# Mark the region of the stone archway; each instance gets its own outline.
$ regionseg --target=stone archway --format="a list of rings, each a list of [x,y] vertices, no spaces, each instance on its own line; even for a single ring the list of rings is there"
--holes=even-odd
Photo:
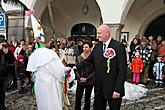
[[[122,24],[124,24],[125,20],[127,16],[127,14],[128,14],[131,7],[136,0],[125,0],[125,2],[123,6],[123,10],[120,22]]]
[[[129,42],[133,39],[135,35],[139,34],[141,37],[145,35],[144,34],[146,30],[152,22],[158,18],[159,17],[165,14],[165,6],[163,2],[164,1],[158,0],[135,0],[130,9],[128,13],[125,21],[124,24],[125,25],[122,31],[123,32],[129,32]]]
[[[145,32],[146,34],[146,31],[151,24],[162,16],[165,16],[165,10],[164,12],[165,8],[159,8],[161,9],[157,10],[150,14],[150,17],[149,15],[143,23],[142,22],[143,26],[142,24],[138,32],[140,36],[144,36],[148,37],[148,33],[146,36]]]
[[[165,34],[164,28],[165,24],[165,14],[159,17],[153,21],[152,21],[148,27],[145,31],[144,35],[145,37],[149,37],[151,35],[155,38],[159,35],[164,36]]]
[[[73,39],[78,40],[87,39],[91,40],[95,40],[96,38],[96,30],[95,26],[91,25],[93,24],[85,23],[82,23],[74,25],[71,31],[71,37],[72,35]]]

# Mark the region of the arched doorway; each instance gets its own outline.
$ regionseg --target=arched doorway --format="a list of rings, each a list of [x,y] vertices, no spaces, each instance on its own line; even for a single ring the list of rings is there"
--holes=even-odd
[[[165,27],[164,29],[165,23],[165,14],[159,17],[151,23],[150,24],[146,30],[144,34],[144,36],[148,37],[147,38],[151,35],[155,37],[154,38],[155,40],[158,35],[165,36]]]
[[[74,40],[79,40],[86,39],[95,40],[96,38],[96,29],[92,24],[86,23],[82,23],[74,25],[71,31],[71,36],[72,36]]]

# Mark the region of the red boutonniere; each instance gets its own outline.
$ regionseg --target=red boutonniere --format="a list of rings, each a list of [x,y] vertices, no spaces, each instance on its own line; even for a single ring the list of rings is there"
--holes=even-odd
[[[110,59],[114,58],[116,55],[116,53],[114,49],[112,48],[107,48],[104,53],[105,54],[103,54],[105,58],[108,58],[107,63],[107,69],[108,67],[107,72],[108,74],[110,70]]]

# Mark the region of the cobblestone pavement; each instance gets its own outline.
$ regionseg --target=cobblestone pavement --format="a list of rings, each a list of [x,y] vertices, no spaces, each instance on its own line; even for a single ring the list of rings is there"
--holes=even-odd
[[[6,104],[9,109],[10,110],[37,110],[37,108],[36,104],[35,97],[29,89],[28,92],[24,94],[19,94],[18,90],[14,90],[14,91],[7,92],[6,97]]]
[[[122,105],[121,110],[165,110],[165,88],[159,88],[153,89],[153,86],[149,85],[149,87],[150,87],[148,92],[147,95],[138,100],[134,101],[130,101],[124,100],[123,101]],[[7,95],[6,102],[7,105],[10,110],[37,110],[36,102],[35,101],[35,96],[31,93],[30,89],[27,93],[23,94],[19,94],[17,90],[13,90],[15,91],[8,91],[6,95]],[[69,108],[71,110],[75,110],[73,109],[74,107],[75,97],[75,93],[71,92],[69,92],[69,98],[71,105]],[[91,107],[93,104],[93,100],[92,98],[92,102]],[[109,110],[108,107],[107,110]]]

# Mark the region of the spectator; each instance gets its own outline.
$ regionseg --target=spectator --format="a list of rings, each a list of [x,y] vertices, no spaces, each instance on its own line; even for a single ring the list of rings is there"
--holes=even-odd
[[[151,46],[147,44],[147,40],[144,36],[141,40],[141,44],[135,47],[135,50],[133,54],[134,54],[133,57],[134,55],[135,57],[135,52],[140,52],[141,55],[143,60],[144,66],[144,68],[142,74],[142,82],[145,84],[147,84],[148,76],[148,70],[150,62],[152,51],[152,50]]]
[[[164,64],[161,60],[161,57],[159,56],[158,55],[157,60],[158,60],[154,65],[153,69],[156,76],[155,85],[155,87],[163,87],[163,78],[162,77],[163,67],[165,64],[165,62]]]
[[[73,39],[70,37],[69,36],[67,43],[67,44],[64,50],[65,52],[65,58],[64,58],[66,62],[68,65],[68,66],[73,67],[76,63],[76,59],[79,54],[78,46],[75,44],[74,43]]]
[[[126,40],[122,39],[121,43],[124,45],[126,51],[127,59],[127,64],[129,64],[130,63],[129,56],[128,44]]]
[[[77,86],[76,93],[75,110],[81,110],[81,102],[84,91],[85,91],[85,98],[84,109],[82,110],[90,110],[90,103],[91,95],[94,84],[94,70],[92,65],[91,65],[87,67],[83,69],[82,69],[79,71],[78,72]],[[83,53],[80,55],[79,55],[77,59],[78,59],[78,63],[79,63],[85,59],[87,59],[87,58],[90,54],[91,52],[92,44],[88,42],[85,42],[83,45]]]
[[[130,66],[132,71],[133,75],[132,83],[134,84],[138,84],[140,81],[140,75],[143,69],[144,65],[141,57],[139,52],[137,52],[136,51],[135,56],[132,60],[132,62]]]
[[[139,45],[141,44],[139,43],[137,38],[134,38],[131,42],[130,46],[130,50],[129,55],[130,62],[132,62],[132,57],[134,50],[135,52],[135,48],[138,44]]]
[[[149,65],[149,69],[148,73],[149,71],[148,77],[152,79],[155,79],[155,75],[153,73],[153,67],[155,63],[157,60],[156,61],[157,54],[157,50],[158,48],[156,40],[155,41],[153,36],[149,36],[148,41],[148,45],[150,45],[152,49],[151,60],[150,64]]]
[[[159,36],[158,34],[157,38],[156,42],[157,40],[157,45],[160,45],[162,40],[162,36],[160,34]]]
[[[5,97],[6,85],[7,79],[9,75],[9,68],[11,64],[14,64],[14,58],[12,53],[8,48],[6,43],[5,40],[1,34],[0,36],[0,110],[7,110],[7,109],[5,105]]]
[[[165,62],[165,38],[163,39],[162,40],[162,41],[160,45],[158,47],[158,56],[161,56],[162,57],[162,61]]]

